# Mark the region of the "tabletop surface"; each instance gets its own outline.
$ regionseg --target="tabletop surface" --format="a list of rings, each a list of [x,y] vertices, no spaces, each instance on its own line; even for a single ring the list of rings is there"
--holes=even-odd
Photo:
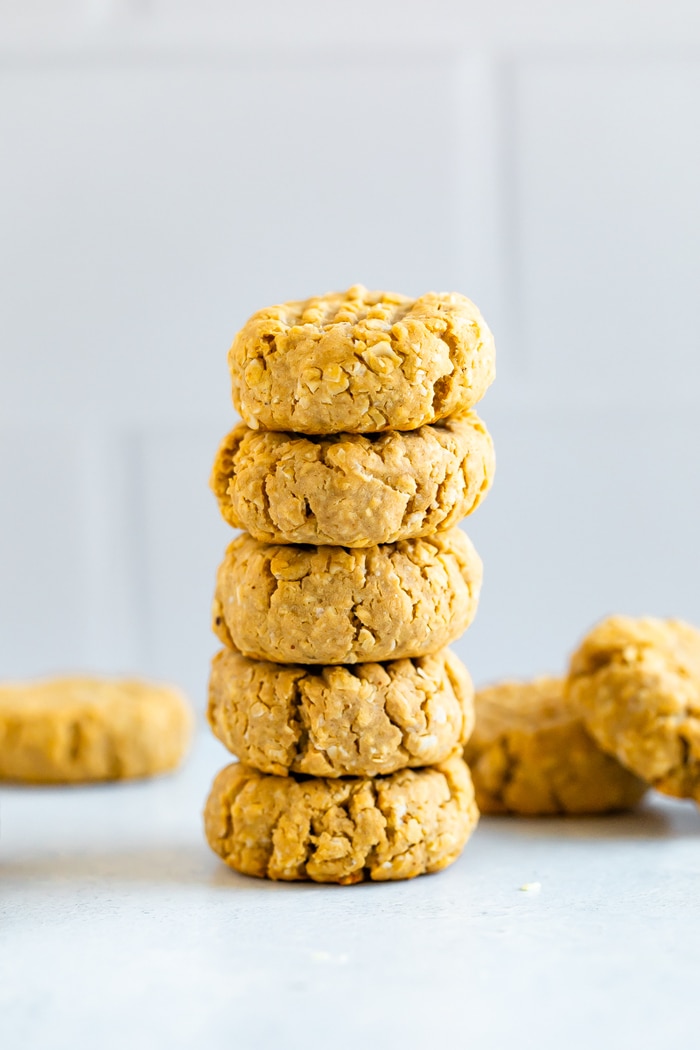
[[[251,1050],[279,1047],[431,1046],[444,1039],[478,1050],[614,1047],[656,1048],[681,1040],[691,1046],[700,962],[700,810],[652,795],[635,814],[596,819],[483,820],[460,860],[444,873],[403,883],[342,887],[264,882],[239,876],[226,868],[202,841],[201,810],[210,780],[228,758],[217,743],[202,733],[186,767],[176,775],[150,782],[67,789],[3,789],[0,793],[0,1045],[6,1050],[193,1048]]]

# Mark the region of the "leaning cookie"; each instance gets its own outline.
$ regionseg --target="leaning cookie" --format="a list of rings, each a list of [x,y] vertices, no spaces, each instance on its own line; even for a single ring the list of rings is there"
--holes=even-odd
[[[455,757],[428,769],[401,771],[386,777],[333,779],[268,776],[238,762],[225,768],[217,775],[205,808],[205,831],[210,846],[229,866],[246,875],[289,881],[304,880],[350,884],[369,879],[379,881],[406,879],[440,870],[456,860],[479,819],[468,769],[460,757]]]
[[[681,621],[614,616],[598,624],[584,639],[571,661],[568,687],[571,698],[584,712],[587,727],[600,746],[659,791],[677,797],[688,797],[700,802],[700,631]]]
[[[338,664],[418,657],[438,651],[456,639],[467,628],[476,613],[482,578],[481,560],[467,537],[456,528],[430,537],[362,549],[263,544],[244,533],[230,544],[218,573],[213,610],[213,629],[225,644],[252,658],[283,663]]]
[[[411,432],[391,432],[375,435],[342,434],[319,438],[287,433],[255,431],[240,423],[220,445],[210,481],[224,519],[234,527],[245,529],[258,540],[279,543],[331,544],[364,547],[427,535],[450,527],[476,509],[491,485],[495,467],[493,443],[481,419],[473,412],[466,412]]]
[[[388,429],[411,430],[477,404],[495,377],[494,339],[474,303],[458,293],[429,293],[415,300],[394,293],[370,292],[358,285],[346,291],[269,307],[254,314],[236,336],[228,356],[232,379],[234,405],[251,428],[317,434],[381,432]]]
[[[189,745],[193,721],[190,707],[178,690],[137,680],[82,678],[59,678],[50,680],[0,686],[0,780],[31,783],[67,783],[147,777],[174,769],[181,761]]]
[[[208,720],[215,735],[237,758],[263,772],[284,776],[290,772],[323,777],[387,775],[402,768],[435,764],[445,759],[467,740],[473,724],[473,687],[465,667],[448,649],[432,656],[379,663],[318,667],[280,664],[249,659],[226,648],[214,656],[209,686]]]
[[[484,814],[516,813],[526,815],[589,814],[626,809],[635,805],[645,792],[646,785],[600,749],[586,732],[580,715],[566,698],[563,679],[543,677],[529,682],[508,681],[477,691],[475,729],[465,749],[465,758],[471,768],[478,806]]]

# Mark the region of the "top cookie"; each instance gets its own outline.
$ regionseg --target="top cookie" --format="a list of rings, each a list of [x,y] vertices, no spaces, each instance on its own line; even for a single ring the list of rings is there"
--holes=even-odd
[[[268,307],[254,314],[235,337],[228,359],[232,376],[234,405],[250,428],[316,434],[381,432],[388,429],[411,430],[472,406],[483,396],[495,375],[495,349],[492,335],[475,304],[459,293],[429,293],[415,300],[396,293],[370,292],[358,284],[345,292]]]
[[[571,661],[568,689],[572,700],[584,713],[587,728],[601,747],[658,790],[673,796],[693,798],[700,803],[700,631],[681,621],[613,616],[598,624],[584,639]]]

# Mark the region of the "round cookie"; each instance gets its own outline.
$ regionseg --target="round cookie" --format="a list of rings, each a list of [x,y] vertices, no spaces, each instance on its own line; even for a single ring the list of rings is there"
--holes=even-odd
[[[458,293],[429,293],[415,300],[394,293],[370,292],[358,284],[347,291],[269,307],[254,314],[237,334],[228,355],[235,407],[251,428],[317,434],[381,432],[388,429],[411,430],[477,404],[495,377],[495,351],[493,337],[474,303]]]
[[[246,875],[289,881],[304,880],[350,884],[369,879],[377,881],[404,879],[441,870],[457,858],[479,819],[469,772],[461,758],[455,756],[436,766],[419,770],[403,770],[386,777],[333,779],[268,776],[238,762],[225,768],[217,775],[205,808],[205,831],[210,846],[229,866]]]
[[[254,658],[283,663],[340,664],[417,657],[436,652],[457,638],[470,624],[476,612],[482,577],[481,561],[469,539],[457,528],[430,537],[362,549],[263,544],[244,533],[232,542],[219,569],[213,608],[213,628],[224,644]]]
[[[584,713],[587,728],[602,748],[659,791],[677,797],[688,797],[700,802],[700,631],[681,621],[614,616],[598,624],[584,639],[571,661],[568,688],[571,699]]]
[[[486,814],[514,813],[526,815],[589,814],[620,810],[636,805],[647,786],[612,758],[602,752],[585,730],[580,714],[566,698],[563,679],[543,677],[529,682],[507,681],[478,691],[475,699],[476,719],[474,731],[465,748],[465,758],[471,769],[479,809]]]
[[[243,423],[230,432],[219,448],[210,482],[224,519],[234,527],[245,529],[259,541],[364,547],[427,535],[450,527],[476,509],[490,487],[496,465],[491,437],[476,413],[466,412],[408,433],[393,431],[376,435],[344,434],[321,437],[251,430]]]
[[[193,720],[190,706],[176,689],[135,680],[72,677],[0,686],[0,780],[31,783],[66,783],[146,777],[174,769],[181,761],[189,744]]]
[[[252,660],[226,648],[214,656],[209,686],[208,720],[215,735],[237,758],[263,772],[284,776],[289,772],[324,777],[386,775],[402,768],[429,765],[444,760],[466,741],[473,725],[473,688],[465,666],[448,650],[418,659],[340,666],[309,667]]]

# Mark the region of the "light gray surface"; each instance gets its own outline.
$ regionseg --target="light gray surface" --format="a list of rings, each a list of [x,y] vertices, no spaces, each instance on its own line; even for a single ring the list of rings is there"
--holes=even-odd
[[[4,789],[0,794],[0,1022],[3,1050],[105,1050],[177,1048],[268,1050],[272,1047],[436,1046],[440,1040],[480,1050],[528,1047],[544,1050],[693,1045],[700,950],[700,814],[693,805],[653,798],[635,815],[583,820],[484,820],[459,861],[442,874],[405,883],[344,888],[260,883],[230,873],[202,842],[200,811],[211,777],[227,758],[217,743],[203,736],[183,773],[154,783],[60,790]]]

